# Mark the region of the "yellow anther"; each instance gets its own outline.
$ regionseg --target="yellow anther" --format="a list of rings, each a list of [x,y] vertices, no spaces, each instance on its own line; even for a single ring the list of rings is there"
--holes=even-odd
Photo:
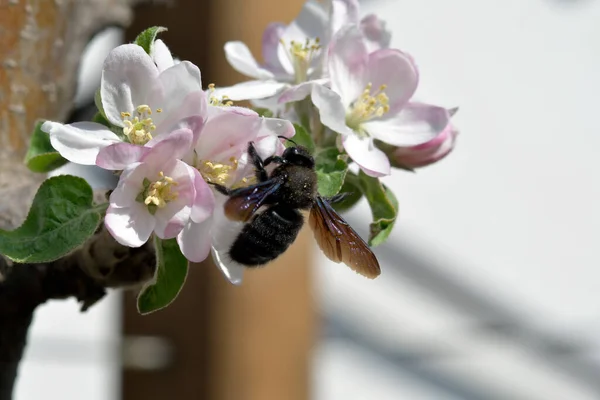
[[[207,182],[214,183],[222,185],[226,185],[230,179],[232,173],[236,171],[238,166],[238,160],[232,156],[229,160],[230,164],[219,163],[210,161],[209,160],[201,161],[198,166],[199,171],[203,177]]]
[[[231,106],[234,104],[232,100],[230,100],[228,96],[224,95],[222,95],[219,99],[218,97],[214,95],[215,89],[215,85],[216,84],[212,83],[208,85],[209,96],[209,104],[213,106],[217,106],[222,107],[227,106]]]
[[[296,83],[300,83],[307,80],[308,71],[311,65],[312,60],[321,49],[319,38],[312,39],[307,37],[304,42],[301,42],[293,40],[289,41],[289,47],[284,40],[280,38],[280,42],[286,49],[286,54],[288,58],[293,66],[296,80]]]
[[[137,115],[132,118],[132,114],[129,112],[120,112],[124,123],[123,132],[131,144],[144,145],[153,138],[151,132],[155,130],[156,127],[151,117],[152,111],[148,105],[138,105],[135,109]],[[163,111],[160,107],[155,111],[159,113]]]
[[[372,93],[371,94],[372,83],[368,83],[360,96],[352,104],[349,111],[346,116],[346,124],[350,127],[357,131],[361,131],[360,126],[363,123],[373,118],[380,117],[390,111],[389,98],[384,92],[387,86],[383,85],[379,86],[378,90]]]
[[[153,215],[157,208],[163,208],[170,202],[176,200],[178,197],[178,192],[172,189],[179,184],[172,178],[164,175],[162,170],[159,174],[159,179],[153,182],[145,180],[144,189],[140,195],[140,202],[143,198],[143,202],[148,208]]]

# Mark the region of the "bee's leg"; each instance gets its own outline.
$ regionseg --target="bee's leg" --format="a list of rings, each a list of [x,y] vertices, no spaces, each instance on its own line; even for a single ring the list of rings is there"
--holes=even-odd
[[[231,194],[231,190],[228,188],[222,185],[216,183],[208,182],[210,185],[214,186],[217,191],[223,194],[228,196]]]
[[[272,163],[286,164],[287,162],[286,160],[279,156],[269,156],[271,157],[267,157],[263,162],[263,165],[266,166]]]
[[[263,160],[257,152],[253,142],[248,142],[248,153],[253,164],[255,168],[255,174],[258,181],[261,182],[268,180],[268,175],[266,169],[265,171]]]
[[[330,204],[331,204],[343,201],[344,199],[354,193],[350,192],[345,192],[343,193],[338,193],[338,194],[331,197],[325,198],[326,201]]]

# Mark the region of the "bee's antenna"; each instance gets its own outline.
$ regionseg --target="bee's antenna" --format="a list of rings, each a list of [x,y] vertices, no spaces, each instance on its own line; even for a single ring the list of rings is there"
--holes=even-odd
[[[291,139],[281,135],[279,135],[278,138],[286,140],[292,143],[296,146],[298,146],[296,142]]]

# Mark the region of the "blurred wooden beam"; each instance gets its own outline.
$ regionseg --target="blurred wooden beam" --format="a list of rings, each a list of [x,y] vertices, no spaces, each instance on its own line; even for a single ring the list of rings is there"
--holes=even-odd
[[[124,334],[129,335],[160,335],[175,346],[175,360],[167,371],[125,371],[123,377],[123,399],[160,398],[227,400],[307,400],[310,396],[310,378],[311,350],[315,340],[316,320],[313,305],[310,264],[312,237],[304,230],[291,249],[277,261],[264,268],[247,272],[241,287],[230,285],[210,260],[191,267],[187,283],[178,299],[167,309],[143,318],[136,314],[133,296],[126,299],[124,318]],[[193,61],[201,68],[204,86],[211,82],[223,87],[245,79],[227,65],[222,47],[227,40],[244,40],[259,59],[262,33],[268,23],[276,21],[289,22],[297,15],[303,5],[303,0],[290,0],[284,3],[274,0],[221,0],[217,1],[175,0],[163,5],[138,10],[127,40],[132,40],[139,31],[151,25],[164,25],[170,30],[162,36],[175,55]]]
[[[310,373],[311,349],[314,343],[316,322],[311,287],[311,256],[309,236],[304,230],[293,247],[279,259],[260,270],[247,270],[242,287],[234,287],[223,280],[218,271],[212,268],[211,303],[209,322],[212,336],[210,400],[244,399],[249,400],[283,399],[288,400],[307,400],[310,396]],[[221,0],[213,2],[210,17],[211,26],[210,59],[211,77],[218,86],[224,86],[250,78],[243,77],[231,68],[224,57],[223,44],[229,40],[243,40],[257,58],[261,59],[261,41],[264,28],[271,22],[290,22],[299,13],[304,0],[290,0],[283,2],[276,0]]]

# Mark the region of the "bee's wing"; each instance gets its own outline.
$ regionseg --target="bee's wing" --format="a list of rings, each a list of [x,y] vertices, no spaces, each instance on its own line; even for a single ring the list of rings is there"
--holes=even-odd
[[[370,279],[376,278],[380,273],[380,267],[377,259],[367,244],[329,204],[326,200],[317,196],[314,204],[310,212],[309,223],[314,233],[315,238],[319,246],[326,256],[333,261],[338,263],[343,262],[348,266],[358,273]]]
[[[273,194],[278,190],[282,183],[281,179],[271,179],[264,182],[234,190],[230,193],[229,198],[225,203],[224,207],[226,216],[232,220],[245,222],[249,220],[265,201],[269,195]]]

